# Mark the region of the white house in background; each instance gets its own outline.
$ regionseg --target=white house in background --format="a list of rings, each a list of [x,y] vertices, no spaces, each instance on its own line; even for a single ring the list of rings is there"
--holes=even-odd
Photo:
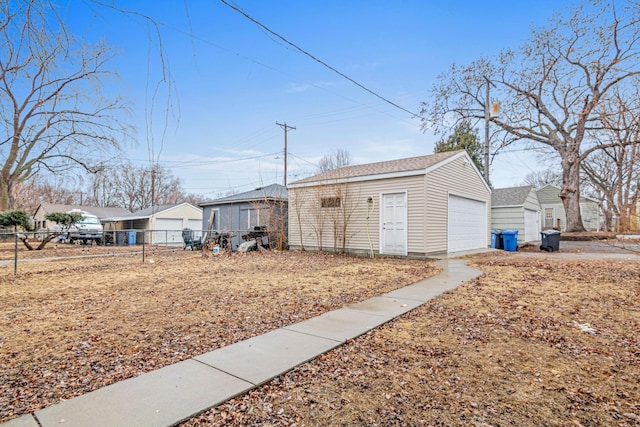
[[[118,230],[136,230],[136,242],[141,244],[143,237],[146,244],[169,245],[183,245],[182,232],[183,228],[191,228],[199,236],[202,225],[202,209],[185,202],[180,204],[155,206],[126,215],[108,218],[104,219],[105,231]],[[142,230],[153,230],[143,236]]]
[[[416,157],[340,168],[294,182],[288,185],[289,199],[289,248],[343,250],[354,253],[417,257],[426,257],[432,254],[487,248],[490,242],[491,190],[466,152],[461,150]]]
[[[534,186],[523,186],[497,189],[492,190],[492,212],[491,217],[492,225],[492,229],[497,231],[508,230],[518,230],[518,239],[517,243],[520,247],[525,243],[540,240],[541,222],[541,207]]]
[[[54,230],[56,224],[46,219],[45,216],[51,213],[64,213],[73,210],[78,210],[85,211],[97,216],[101,221],[107,218],[115,216],[128,215],[129,213],[128,209],[113,207],[101,207],[78,205],[73,205],[46,203],[41,203],[33,214],[34,223],[38,230]]]
[[[551,184],[549,184],[536,191],[542,210],[542,229],[548,229],[553,228],[563,232],[566,228],[566,215],[562,201],[559,196],[560,188]],[[599,204],[597,200],[584,196],[580,196],[580,208],[584,228],[589,231],[599,231]]]

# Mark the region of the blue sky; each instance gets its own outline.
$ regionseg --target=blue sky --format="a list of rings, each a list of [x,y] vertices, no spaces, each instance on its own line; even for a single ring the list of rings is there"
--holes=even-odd
[[[129,120],[136,128],[135,141],[124,144],[122,156],[139,164],[148,164],[152,156],[182,179],[186,191],[214,198],[231,191],[239,192],[282,181],[284,132],[275,122],[297,127],[288,133],[288,182],[313,174],[319,158],[339,148],[347,149],[356,164],[431,154],[439,137],[420,130],[420,120],[378,98],[281,41],[220,1],[114,0],[115,5],[152,17],[159,25],[161,43],[144,18],[77,0],[70,0],[63,4],[63,17],[76,35],[93,41],[102,36],[119,55],[111,63],[121,76],[115,88],[132,105]],[[562,12],[568,3],[555,0],[478,2],[474,1],[381,0],[359,1],[330,0],[316,1],[235,0],[234,4],[258,21],[372,91],[411,112],[418,112],[437,76],[453,63],[466,64],[481,56],[492,55],[507,47],[517,47],[529,34],[530,25],[542,25],[555,12]],[[527,172],[551,166],[515,146],[516,152],[497,155],[490,171],[495,188],[520,184]],[[163,83],[161,57],[169,73]],[[151,101],[156,87],[155,103]]]

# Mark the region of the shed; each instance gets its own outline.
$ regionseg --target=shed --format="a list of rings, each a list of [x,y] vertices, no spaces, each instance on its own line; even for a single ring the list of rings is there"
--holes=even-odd
[[[540,240],[541,222],[540,218],[541,212],[541,208],[534,186],[522,186],[508,188],[494,189],[492,193],[492,211],[491,218],[493,230],[518,230],[518,240],[517,244],[521,246],[525,243]]]
[[[542,225],[542,229],[547,229],[554,228],[564,232],[566,228],[566,216],[563,204],[559,196],[560,188],[552,184],[548,184],[537,191],[537,195],[541,205],[543,218]],[[584,228],[589,231],[599,231],[599,204],[597,200],[584,196],[580,196],[580,208]]]
[[[278,184],[272,184],[267,186],[257,188],[253,190],[232,195],[203,203],[199,205],[203,210],[202,229],[223,233],[232,233],[231,248],[235,250],[242,241],[241,236],[252,230],[264,227],[271,232],[275,233],[280,239],[284,239],[283,246],[286,246],[287,226],[287,215],[288,203],[287,188]]]
[[[33,214],[34,223],[39,230],[53,230],[56,224],[46,220],[45,215],[56,212],[68,212],[75,209],[88,212],[98,217],[101,221],[114,216],[128,215],[130,213],[127,209],[116,207],[101,207],[77,205],[73,205],[46,203],[41,203]]]
[[[289,244],[292,248],[400,256],[419,257],[488,247],[490,238],[491,190],[466,152],[460,150],[417,157],[339,168],[294,182],[289,185]]]
[[[141,234],[144,229],[152,231],[144,237],[144,242],[149,244],[164,245],[183,245],[182,230],[187,227],[195,230],[197,235],[201,234],[202,212],[200,208],[185,202],[179,204],[155,206],[121,216],[106,218],[105,230],[125,230],[132,229],[137,230],[136,242],[142,242]]]

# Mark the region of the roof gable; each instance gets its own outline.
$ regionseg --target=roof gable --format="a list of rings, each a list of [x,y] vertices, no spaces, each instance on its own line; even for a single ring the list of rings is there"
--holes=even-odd
[[[462,154],[466,154],[464,150],[456,150],[458,151],[445,152],[428,155],[373,163],[338,168],[296,181],[290,184],[290,187],[302,186],[311,183],[320,183],[328,181],[345,180],[357,178],[363,179],[379,179],[381,176],[397,174],[406,176],[407,175],[424,174],[436,167],[441,163]]]
[[[492,207],[519,206],[523,206],[534,187],[530,186],[522,186],[520,187],[515,187],[495,189],[492,192]]]
[[[537,190],[537,193],[542,194],[547,197],[552,197],[554,196],[558,198],[558,203],[562,203],[561,199],[560,199],[559,195],[561,188],[553,184],[548,184]],[[590,197],[581,195],[580,200],[581,203],[586,202],[590,202],[594,203],[599,204],[598,200]],[[542,198],[541,201],[542,203]]]
[[[221,204],[256,201],[261,200],[287,200],[288,196],[286,187],[279,184],[273,184],[266,186],[257,188],[257,189],[220,198],[212,201],[199,204],[201,207]]]

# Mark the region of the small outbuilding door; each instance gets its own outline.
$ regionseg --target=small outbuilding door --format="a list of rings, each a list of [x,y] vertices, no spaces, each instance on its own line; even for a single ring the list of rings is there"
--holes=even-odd
[[[390,255],[407,255],[407,197],[405,192],[400,193],[382,194],[381,199],[381,244],[380,253]]]
[[[528,209],[524,209],[524,242],[536,241],[541,239],[540,232],[541,231],[540,224],[540,215],[538,211]]]
[[[487,227],[486,222],[487,214],[485,202],[449,195],[448,220],[448,252],[452,252],[484,248],[487,248]]]

